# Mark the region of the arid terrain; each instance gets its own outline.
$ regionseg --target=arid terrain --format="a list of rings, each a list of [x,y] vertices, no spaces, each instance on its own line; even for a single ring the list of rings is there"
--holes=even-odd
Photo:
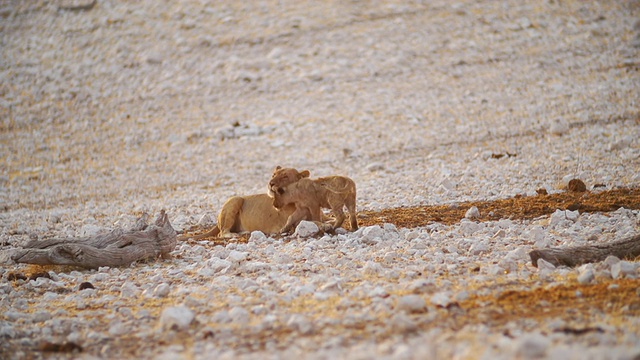
[[[228,1],[0,0],[0,359],[138,358],[142,359],[279,358],[635,359],[640,353],[640,261],[612,258],[574,268],[532,263],[527,253],[536,249],[604,244],[640,233],[640,1],[624,1],[342,1]],[[164,209],[177,232],[199,234],[214,226],[222,204],[231,196],[264,193],[276,165],[310,170],[312,177],[342,174],[356,181],[359,230],[309,236],[250,233],[231,239],[180,240],[169,259],[142,261],[124,267],[91,269],[14,263],[10,255],[31,240],[93,236],[110,230],[132,228],[143,212],[154,216]],[[570,179],[582,179],[587,191],[568,191]]]

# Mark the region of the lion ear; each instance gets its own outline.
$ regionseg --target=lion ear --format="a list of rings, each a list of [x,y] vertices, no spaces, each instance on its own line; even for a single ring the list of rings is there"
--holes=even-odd
[[[279,164],[277,167],[276,165],[275,171],[282,169],[282,168]]]
[[[308,170],[303,170],[303,171],[299,173],[300,177],[302,178],[306,178],[310,176],[310,171]]]

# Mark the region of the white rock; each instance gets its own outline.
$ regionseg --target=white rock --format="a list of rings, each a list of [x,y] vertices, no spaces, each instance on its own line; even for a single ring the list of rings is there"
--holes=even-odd
[[[187,307],[183,305],[178,305],[180,306],[171,307],[164,309],[161,315],[160,319],[160,323],[161,327],[165,329],[182,330],[186,330],[195,318],[194,312]]]
[[[126,334],[130,332],[130,327],[126,325],[122,322],[118,320],[116,320],[111,323],[109,327],[108,333],[113,336],[120,336]]]
[[[458,302],[467,300],[470,298],[471,294],[467,291],[462,291],[458,293],[457,293],[455,297],[455,301],[459,301]]]
[[[33,315],[32,320],[34,323],[38,323],[46,321],[52,318],[52,314],[46,311],[38,311]]]
[[[578,271],[578,275],[577,279],[579,283],[584,284],[588,284],[592,282],[595,278],[595,273],[594,269],[593,264],[586,264],[581,266],[576,270]]]
[[[446,191],[454,191],[457,185],[456,183],[449,179],[443,179],[440,184],[442,188]]]
[[[190,218],[184,215],[179,215],[172,219],[171,220],[171,224],[173,228],[177,231],[181,231],[185,229],[190,221]]]
[[[47,291],[44,295],[43,293],[43,300],[47,301],[48,302],[58,299],[60,296],[59,294]],[[0,295],[2,292],[3,291],[0,291]]]
[[[294,290],[289,293],[291,293],[298,296],[302,296],[312,294],[316,291],[316,287],[312,284],[306,284],[302,285],[293,287]]]
[[[630,275],[635,275],[636,269],[635,271],[635,266],[633,263],[626,261],[620,261],[611,265],[611,275],[614,279],[618,279]]]
[[[145,56],[145,61],[150,64],[156,65],[161,64],[163,60],[163,55],[158,52],[148,52]]]
[[[366,169],[372,172],[380,171],[385,170],[385,167],[383,163],[375,162],[376,163],[371,163],[366,166]]]
[[[92,224],[85,224],[87,225],[83,225],[81,232],[82,236],[86,236],[89,237],[93,236],[106,232],[106,230],[99,226]]]
[[[398,230],[395,224],[389,223],[384,223],[383,225],[383,229],[386,234],[393,233],[397,233],[398,231]]]
[[[459,223],[461,232],[466,236],[469,236],[480,230],[483,226],[475,222],[465,219]]]
[[[250,236],[249,238],[249,242],[254,242],[258,243],[263,242],[267,240],[267,237],[263,232],[259,231],[253,231]]]
[[[394,251],[390,251],[386,253],[385,253],[383,257],[383,261],[387,263],[391,263],[395,262],[398,258],[398,253]]]
[[[450,294],[447,292],[439,292],[435,294],[430,298],[430,302],[434,305],[441,307],[446,307],[453,302],[452,301]]]
[[[518,340],[517,347],[517,353],[525,359],[533,359],[540,358],[544,357],[551,343],[549,339],[541,334],[537,333],[528,333],[530,334],[525,334]]]
[[[0,338],[7,338],[12,339],[10,338],[15,338],[16,334],[15,328],[14,328],[13,324],[12,324],[4,322],[0,324]]]
[[[547,261],[541,258],[540,257],[537,261],[537,266],[539,270],[554,270],[556,269],[555,265],[554,265]]]
[[[504,229],[500,229],[496,231],[492,237],[493,238],[504,238],[506,235],[506,231]]]
[[[363,228],[361,233],[362,235],[362,241],[365,243],[369,243],[371,242],[375,243],[379,242],[384,235],[384,230],[378,225],[372,225],[374,226],[370,226]]]
[[[336,279],[327,282],[319,288],[320,291],[327,292],[337,292],[342,291],[343,287],[343,283],[341,279]]]
[[[394,314],[390,321],[390,325],[393,330],[402,333],[411,332],[417,330],[417,325],[415,321],[409,316],[403,312],[398,313]]]
[[[573,211],[567,210],[565,212],[566,219],[576,222],[579,216],[579,211],[577,210]]]
[[[272,268],[270,264],[265,262],[251,261],[253,262],[249,262],[244,265],[244,270],[248,273],[253,273],[257,272],[268,271]]]
[[[202,227],[211,227],[214,225],[214,221],[213,220],[208,214],[203,214],[198,221],[197,224],[198,225]]]
[[[414,281],[409,285],[408,289],[414,293],[418,294],[419,293],[424,293],[432,290],[436,288],[436,286],[435,281],[434,281],[430,279],[418,279]]]
[[[319,227],[313,222],[309,221],[305,221],[303,220],[297,226],[295,231],[295,235],[304,238],[310,237],[316,235],[319,231]]]
[[[227,260],[218,258],[213,258],[211,259],[206,261],[205,265],[215,273],[218,272],[228,269],[232,266],[231,262]]]
[[[467,210],[465,214],[465,218],[472,220],[472,219],[476,219],[480,217],[480,213],[478,208],[475,206],[473,206]]]
[[[279,47],[274,47],[267,55],[267,57],[270,59],[275,60],[279,58],[284,54],[284,50],[283,49]]]
[[[289,255],[285,253],[277,253],[274,255],[274,259],[275,263],[280,264],[289,264],[293,263],[294,259]]]
[[[621,261],[618,257],[611,255],[610,255],[606,257],[606,258],[603,262],[604,264],[609,266],[610,267],[615,264]]]
[[[554,226],[565,220],[566,220],[565,211],[558,209],[551,215],[550,220],[550,225]]]
[[[425,300],[422,296],[413,294],[411,295],[406,295],[399,298],[396,305],[396,309],[409,313],[421,313],[427,311],[427,305]]]
[[[407,241],[411,241],[420,237],[420,232],[416,231],[410,231],[405,234],[405,240]]]
[[[232,319],[228,311],[224,310],[212,314],[214,315],[211,316],[211,320],[217,323],[221,323],[223,324],[232,322]]]
[[[369,292],[369,297],[376,297],[385,298],[389,296],[389,294],[387,290],[380,286],[378,286],[373,289],[373,290]]]
[[[503,272],[508,272],[510,273],[515,272],[518,270],[518,266],[517,262],[512,259],[508,257],[505,257],[499,261],[497,265],[502,269],[503,269]]]
[[[550,225],[555,226],[561,225],[569,222],[576,222],[579,216],[579,211],[562,210],[558,209],[551,216],[550,221]]]
[[[137,296],[140,290],[139,289],[136,285],[130,282],[127,282],[123,283],[120,289],[120,295],[127,298]]]
[[[489,247],[483,242],[478,242],[473,244],[469,250],[471,254],[476,255],[489,252]]]
[[[156,297],[163,298],[169,295],[170,291],[170,287],[167,283],[164,283],[157,285],[153,291],[153,295]]]
[[[551,244],[551,239],[549,238],[543,237],[545,238],[541,238],[535,241],[533,247],[537,249],[541,249],[548,248]]]
[[[238,306],[234,306],[229,312],[229,315],[231,319],[234,323],[242,324],[246,324],[249,322],[250,318],[250,314],[247,310],[242,307]]]
[[[23,313],[17,311],[9,310],[4,313],[5,318],[8,320],[13,322],[19,319],[24,318],[27,316]]]
[[[235,250],[231,250],[228,256],[227,255],[227,260],[233,263],[237,263],[245,261],[249,256],[249,252],[243,252]]]
[[[384,270],[381,264],[378,263],[373,261],[367,261],[363,267],[363,273],[366,275],[377,275],[381,274]]]
[[[306,316],[299,314],[295,314],[290,316],[287,322],[287,326],[303,335],[307,335],[313,333],[313,324],[308,320]]]
[[[489,275],[495,276],[500,275],[504,275],[505,273],[505,269],[501,266],[496,264],[494,265],[490,265],[490,266],[486,268]]]

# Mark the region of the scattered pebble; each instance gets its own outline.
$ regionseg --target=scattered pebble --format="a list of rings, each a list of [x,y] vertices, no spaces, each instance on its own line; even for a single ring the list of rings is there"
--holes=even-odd
[[[427,311],[427,305],[425,300],[422,296],[418,295],[407,295],[399,298],[397,302],[396,307],[398,310],[403,311],[409,313],[421,313]]]
[[[620,261],[611,265],[611,275],[614,279],[618,279],[627,276],[634,275],[635,277],[636,272],[636,268],[635,264],[628,261]]]
[[[168,296],[170,292],[170,287],[167,283],[164,283],[157,285],[153,291],[153,295],[156,297],[163,298]]]
[[[589,264],[581,266],[578,270],[578,277],[577,279],[579,283],[584,284],[588,284],[594,281],[595,277],[595,270],[593,269],[593,265]]]
[[[467,210],[465,214],[465,218],[472,220],[472,219],[476,219],[480,217],[480,213],[478,208],[475,206],[473,206]]]
[[[306,238],[317,234],[320,230],[318,226],[318,225],[313,222],[309,221],[305,221],[303,220],[297,226],[295,231],[295,235],[300,236],[298,237]]]
[[[525,359],[534,359],[543,358],[547,352],[551,342],[548,338],[541,334],[537,333],[529,333],[525,334],[519,339],[517,347],[517,353]]]
[[[195,315],[193,311],[187,307],[183,305],[178,305],[180,306],[171,307],[164,309],[160,317],[160,324],[162,328],[181,331],[186,330],[195,318]]]
[[[567,190],[571,192],[585,192],[587,189],[585,184],[582,180],[578,179],[573,179],[568,182]]]

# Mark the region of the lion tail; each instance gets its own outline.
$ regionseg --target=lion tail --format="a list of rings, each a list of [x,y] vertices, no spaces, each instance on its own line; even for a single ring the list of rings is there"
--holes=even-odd
[[[216,237],[220,233],[220,229],[217,225],[216,226],[207,232],[206,233],[194,236],[190,235],[183,235],[179,237],[178,238],[179,241],[182,241],[190,239],[194,240],[198,240],[211,237]]]

